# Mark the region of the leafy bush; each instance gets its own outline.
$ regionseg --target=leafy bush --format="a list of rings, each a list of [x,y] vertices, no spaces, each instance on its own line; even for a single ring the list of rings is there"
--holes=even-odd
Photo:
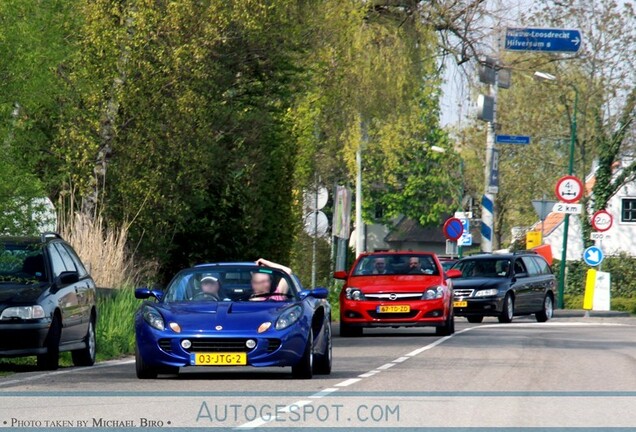
[[[624,254],[618,256],[608,257],[602,262],[602,270],[611,274],[611,284],[610,291],[612,299],[624,298],[629,299],[636,298],[636,258]],[[565,296],[564,299],[567,304],[568,295],[575,296],[584,296],[587,271],[590,267],[586,265],[582,260],[576,262],[568,262],[566,269],[566,284],[564,292]],[[553,268],[555,275],[559,275],[560,261],[555,261]],[[582,299],[578,307],[579,309],[582,304]]]
[[[133,353],[135,340],[134,335],[134,314],[140,303],[134,296],[134,289],[131,287],[125,287],[118,290],[114,290],[108,295],[101,295],[98,299],[97,305],[98,315],[98,320],[96,328],[97,344],[97,352],[99,360],[114,358]]]
[[[610,309],[613,311],[621,311],[636,314],[636,297],[610,297]],[[566,294],[564,297],[564,305],[566,309],[583,309],[583,304],[584,296],[580,295]]]
[[[636,314],[636,298],[632,297],[629,298],[619,297],[620,298],[610,299],[611,310],[628,312],[632,314]]]

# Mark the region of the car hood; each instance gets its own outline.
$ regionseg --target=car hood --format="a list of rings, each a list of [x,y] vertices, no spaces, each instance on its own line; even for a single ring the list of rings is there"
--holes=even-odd
[[[348,281],[348,286],[358,288],[367,293],[404,292],[421,292],[427,287],[434,285],[442,285],[442,277],[438,275],[376,275],[374,276],[357,276],[351,277]]]
[[[17,304],[21,305],[26,304],[31,304],[36,303],[38,299],[46,288],[45,284],[14,285],[6,284],[2,284],[0,287],[0,304],[10,305]]]
[[[452,285],[453,289],[464,289],[468,288],[473,289],[496,288],[508,282],[508,279],[504,278],[492,279],[494,278],[472,278],[462,279],[458,278],[456,279],[452,279]]]
[[[159,308],[163,315],[165,320],[177,322],[184,331],[192,331],[206,329],[211,329],[221,326],[227,331],[235,331],[256,330],[263,322],[275,322],[284,309],[300,303],[276,302],[264,302],[211,302],[189,303],[176,303],[160,304]]]

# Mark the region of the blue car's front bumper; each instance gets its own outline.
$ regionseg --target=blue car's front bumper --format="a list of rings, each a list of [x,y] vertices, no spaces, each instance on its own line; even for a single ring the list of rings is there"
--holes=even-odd
[[[205,331],[177,333],[168,328],[162,331],[157,330],[151,327],[142,319],[138,317],[136,323],[136,339],[139,353],[147,365],[155,367],[167,366],[172,367],[183,367],[193,365],[192,353],[208,353],[245,352],[247,356],[247,365],[259,367],[286,366],[292,366],[298,363],[302,356],[308,340],[307,335],[310,330],[298,322],[290,327],[281,331],[273,331],[271,329],[259,335],[256,331],[222,331]],[[244,343],[249,339],[256,341],[256,346],[250,350]],[[184,349],[181,344],[187,338],[193,345],[188,349]]]

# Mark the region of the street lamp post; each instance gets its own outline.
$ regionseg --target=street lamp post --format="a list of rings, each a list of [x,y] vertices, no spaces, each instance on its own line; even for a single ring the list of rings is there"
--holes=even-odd
[[[569,227],[569,222],[570,214],[565,214],[564,219],[564,226],[562,248],[561,261],[559,271],[559,291],[558,308],[563,310],[564,306],[565,276],[565,272],[567,253],[567,247]],[[574,170],[574,153],[577,134],[577,111],[579,95],[578,89],[573,83],[567,83],[574,91],[575,97],[572,118],[570,125],[570,133],[571,131],[569,152],[568,175],[572,175]],[[553,81],[557,80],[555,76],[547,73],[537,71],[534,75],[538,78],[544,80]]]

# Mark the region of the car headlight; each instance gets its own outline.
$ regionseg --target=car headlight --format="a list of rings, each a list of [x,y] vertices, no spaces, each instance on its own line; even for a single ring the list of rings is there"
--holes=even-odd
[[[442,298],[444,293],[444,290],[442,286],[434,286],[426,289],[423,294],[422,299],[423,300],[429,300]]]
[[[35,305],[33,306],[29,306],[9,307],[4,309],[0,315],[0,320],[9,320],[14,318],[27,320],[30,319],[39,319],[45,317],[45,313],[43,309],[40,305]]]
[[[365,300],[365,297],[361,290],[357,288],[351,287],[345,289],[345,295],[346,299],[358,301]]]
[[[158,330],[164,330],[165,326],[163,318],[159,312],[155,309],[146,305],[142,313],[143,319],[152,327]]]
[[[486,289],[484,290],[479,290],[475,292],[474,297],[478,297],[495,296],[498,294],[499,290],[497,289]]]
[[[289,327],[295,323],[299,320],[302,314],[302,308],[298,305],[297,305],[285,310],[279,317],[276,322],[275,327],[276,330],[282,330]]]

